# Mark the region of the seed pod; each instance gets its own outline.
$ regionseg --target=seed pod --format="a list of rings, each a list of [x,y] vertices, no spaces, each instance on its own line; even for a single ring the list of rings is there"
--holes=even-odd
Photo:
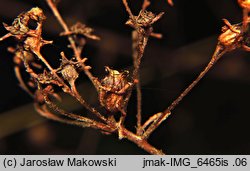
[[[64,80],[68,81],[71,86],[73,86],[75,81],[78,77],[79,75],[77,71],[76,70],[73,65],[67,64],[69,65],[64,66],[62,70],[61,71],[62,77],[63,75]]]
[[[120,72],[116,70],[110,69],[109,67],[105,67],[106,70],[108,74],[107,75],[107,76],[102,79],[101,82],[102,87],[100,88],[99,95],[99,100],[101,105],[111,112],[117,112],[123,110],[127,104],[127,101],[125,101],[127,94],[127,90],[130,84],[127,79],[128,73],[128,71]]]
[[[228,25],[231,24],[226,20],[223,21],[226,22],[227,25],[222,28],[222,32],[223,32],[219,37],[218,39],[221,44],[225,46],[230,46],[237,42],[238,41],[239,41],[238,39],[241,32],[241,30],[240,26],[236,24],[237,25],[230,25],[230,29]]]

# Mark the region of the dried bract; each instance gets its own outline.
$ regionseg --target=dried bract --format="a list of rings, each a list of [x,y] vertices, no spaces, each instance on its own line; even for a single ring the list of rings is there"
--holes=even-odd
[[[164,12],[162,12],[157,15],[149,11],[143,10],[141,10],[138,16],[134,16],[134,19],[131,19],[131,18],[125,23],[128,25],[136,29],[138,27],[150,27],[163,16]]]
[[[27,34],[30,30],[29,25],[29,21],[32,20],[33,20],[40,23],[41,22],[43,22],[46,18],[43,12],[40,8],[37,7],[33,8],[25,13],[21,13],[13,22],[11,26],[8,26],[8,25],[4,23],[4,27],[9,31],[11,35],[17,37],[15,38],[20,39]]]
[[[53,84],[59,86],[63,86],[57,79],[54,75],[54,74],[51,73],[45,70],[44,71],[42,74],[38,74],[37,81],[42,84]]]
[[[71,32],[64,32],[59,35],[73,35],[73,34],[77,35],[81,35],[87,38],[94,40],[100,40],[100,37],[97,36],[93,34],[94,30],[93,28],[89,27],[84,24],[80,22],[77,22],[75,25],[71,26],[70,31]]]

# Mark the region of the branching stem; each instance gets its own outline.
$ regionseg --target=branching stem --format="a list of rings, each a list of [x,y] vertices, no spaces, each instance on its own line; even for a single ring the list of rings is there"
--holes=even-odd
[[[70,30],[66,23],[63,19],[56,6],[53,2],[52,0],[47,0],[47,3],[51,9],[54,15],[60,24],[63,28],[66,33],[69,32],[70,32]],[[75,55],[78,62],[81,62],[81,53],[80,53],[72,36],[70,35],[69,34],[68,38],[70,45],[73,50]],[[98,83],[96,80],[96,79],[88,69],[85,69],[88,67],[83,63],[81,63],[83,69],[85,73],[92,83],[96,89],[97,90],[98,90],[100,85]]]
[[[143,135],[143,138],[147,139],[150,135],[163,121],[169,117],[172,111],[187,94],[194,88],[197,84],[207,73],[214,65],[214,64],[228,51],[221,46],[222,45],[217,45],[216,49],[212,57],[212,58],[208,64],[205,68],[193,82],[182,92],[180,96],[177,97],[171,104],[162,114],[157,120],[156,122],[153,122],[145,132]]]

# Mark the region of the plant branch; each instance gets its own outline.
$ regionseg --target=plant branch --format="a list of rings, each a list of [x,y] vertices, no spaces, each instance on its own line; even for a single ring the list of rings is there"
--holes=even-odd
[[[122,0],[126,10],[128,12],[130,19],[134,20],[134,16],[128,4],[127,0]]]
[[[160,155],[164,155],[164,154],[161,150],[157,149],[153,146],[149,144],[146,140],[142,139],[140,136],[136,135],[133,133],[124,128],[122,128],[122,133],[124,137],[133,142],[139,147],[143,149],[149,153],[149,154]]]
[[[207,73],[214,65],[227,51],[225,48],[218,44],[212,58],[208,64],[205,68],[193,82],[182,92],[180,96],[177,97],[171,104],[161,115],[157,120],[156,122],[153,122],[145,132],[143,135],[143,138],[147,139],[154,130],[166,119],[171,115],[171,112],[179,103],[197,84]]]
[[[152,116],[143,124],[141,129],[144,131],[152,122],[156,122],[162,114],[163,113],[159,113],[155,114]]]
[[[77,99],[85,108],[94,114],[100,119],[106,123],[108,123],[108,120],[100,113],[94,108],[89,105],[81,96],[77,90],[75,84],[71,85],[71,92],[73,93],[68,93]]]
[[[65,111],[60,108],[50,100],[47,94],[43,92],[44,99],[46,104],[53,110],[65,116],[77,121],[82,122],[82,126],[95,128],[100,129],[107,132],[113,132],[114,130],[112,129],[107,125],[93,120],[82,116],[71,113]]]
[[[138,71],[137,74],[135,78],[133,78],[137,81],[136,85],[137,99],[137,116],[136,114],[137,122],[137,135],[141,135],[142,131],[141,126],[141,117],[142,109],[141,111],[142,103],[142,97],[140,81],[140,76]],[[132,30],[132,48],[133,64],[135,69],[138,66],[137,61],[138,63],[137,57],[138,59],[138,42],[139,44],[138,36],[138,32],[134,30],[133,32]]]
[[[33,94],[29,89],[24,82],[20,71],[20,67],[19,66],[15,66],[14,69],[14,71],[18,81],[19,81],[19,86],[33,98],[34,97]]]
[[[63,19],[56,6],[53,2],[53,0],[47,0],[47,3],[51,9],[54,15],[60,24],[63,28],[66,33],[70,32],[70,30],[66,23]],[[85,73],[95,87],[97,91],[98,90],[100,85],[96,78],[95,78],[84,63],[81,63],[83,69]],[[75,42],[72,36],[70,35],[69,34],[68,39],[70,43],[71,48],[72,48],[78,62],[81,62],[81,54],[79,52]]]

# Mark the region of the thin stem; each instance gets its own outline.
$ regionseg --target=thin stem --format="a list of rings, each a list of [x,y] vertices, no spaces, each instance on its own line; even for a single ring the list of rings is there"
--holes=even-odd
[[[85,108],[94,114],[100,119],[106,123],[108,123],[108,120],[100,113],[95,109],[92,107],[90,107],[90,106],[81,96],[77,90],[75,84],[74,84],[72,85],[71,86],[71,92],[73,92],[69,94],[72,95],[85,107]]]
[[[137,116],[136,114],[137,120],[137,133],[138,135],[142,134],[141,123],[141,117],[142,109],[141,111],[142,105],[142,95],[140,83],[140,76],[139,71],[142,57],[143,57],[146,45],[147,45],[148,39],[152,32],[152,28],[150,27],[145,29],[138,26],[135,19],[134,15],[133,15],[129,6],[127,2],[127,0],[123,0],[123,5],[124,3],[125,8],[129,15],[131,20],[132,20],[134,27],[135,30],[132,33],[132,52],[134,69],[132,75],[132,80],[133,80],[136,87],[137,97]],[[148,0],[144,0],[144,2],[141,9],[145,10],[150,3]],[[129,100],[132,92],[132,89],[131,89],[127,98],[127,100]]]
[[[144,54],[145,48],[147,44],[148,40],[148,36],[146,36],[140,35],[140,33],[136,31],[137,35],[137,45],[134,54],[133,53],[134,66],[133,77],[132,75],[133,80],[136,80],[136,84],[137,100],[137,133],[140,134],[142,133],[141,124],[141,117],[142,109],[141,111],[142,103],[142,95],[140,81],[140,75],[139,71],[141,63],[141,60]]]
[[[159,113],[155,114],[152,116],[143,124],[141,129],[144,130],[153,122],[156,122],[162,114],[163,113]]]
[[[112,132],[115,130],[109,126],[108,126],[101,123],[96,124],[97,122],[94,124],[88,125],[89,123],[82,122],[78,120],[71,120],[62,118],[51,112],[45,107],[47,106],[40,106],[39,104],[35,103],[34,105],[37,112],[42,115],[42,116],[52,120],[64,123],[78,126],[83,127],[90,127],[101,130],[107,132]],[[157,149],[151,145],[145,140],[144,140],[139,136],[136,135],[125,128],[123,127],[121,127],[121,129],[123,136],[132,142],[133,142],[139,147],[151,154],[158,155],[164,155],[164,154],[161,150]],[[55,109],[55,106],[51,106],[53,109],[60,113],[71,118],[73,116],[68,116],[68,113],[66,113],[60,109],[60,111],[57,111],[60,108],[57,108]],[[74,117],[74,115],[72,119],[76,119]],[[113,125],[111,126],[115,127],[115,125]]]
[[[20,67],[19,66],[15,66],[14,68],[15,74],[19,82],[19,86],[33,98],[34,97],[33,94],[29,89],[24,82],[20,71]]]
[[[170,111],[172,111],[186,95],[194,88],[197,84],[207,73],[214,65],[226,52],[226,50],[219,45],[217,45],[216,49],[213,55],[211,60],[205,68],[193,82],[189,85],[177,99],[173,101],[171,105],[165,111],[165,112]]]
[[[87,67],[82,61],[81,56],[73,38],[69,35],[68,37],[71,47],[73,50],[75,55],[78,62],[80,62],[85,73],[91,81],[97,90],[99,90],[99,85],[96,80],[88,69],[86,69]],[[75,84],[71,89],[75,98],[85,107],[103,121],[107,123],[107,119],[103,116],[97,111],[93,108],[88,105],[78,92],[75,86]],[[53,0],[47,0],[47,2],[52,11],[56,18],[63,28],[65,32],[70,32],[70,30],[60,14],[56,6],[52,1]]]
[[[128,113],[124,110],[119,111],[121,112],[121,114],[118,124],[117,129],[118,127],[118,137],[120,140],[124,138],[123,132],[122,129],[124,125],[124,122],[127,114]]]
[[[13,35],[11,33],[7,33],[7,34],[1,37],[0,40],[1,41],[5,40],[7,38],[11,37]]]
[[[101,127],[95,126],[95,127],[85,124],[87,123],[76,121],[78,120],[72,120],[59,117],[57,114],[53,113],[52,112],[48,110],[46,105],[42,105],[42,106],[36,103],[34,103],[35,108],[38,113],[42,116],[48,119],[49,119],[63,123],[64,123],[77,126],[85,128],[83,127],[91,127],[97,129],[101,129],[103,131],[109,132],[112,130],[108,127],[103,126]]]
[[[138,145],[138,146],[146,151],[151,154],[160,155],[165,155],[162,151],[157,149],[151,145],[145,140],[125,128],[124,129],[121,124],[120,129],[116,129],[116,125],[115,123],[111,123],[111,122],[107,125],[101,123],[84,117],[71,113],[69,113],[61,109],[50,100],[46,94],[44,94],[45,101],[48,106],[55,111],[65,116],[75,120],[76,121],[70,121],[62,119],[51,113],[38,111],[47,118],[66,123],[83,127],[90,127],[102,130],[106,132],[113,132],[116,130],[118,134],[122,134],[123,138],[126,138],[131,141]]]
[[[158,119],[154,121],[143,134],[142,137],[143,139],[147,139],[158,126],[171,115],[171,112],[169,111],[165,113],[161,113],[161,114],[159,117],[158,114],[153,115],[151,118],[148,119],[150,119],[155,117],[156,118]],[[146,122],[146,123],[151,121],[149,120],[147,121]]]
[[[152,123],[143,135],[143,138],[148,138],[153,131],[166,119],[170,116],[171,112],[179,103],[197,84],[207,73],[214,65],[214,64],[228,51],[221,46],[222,45],[217,45],[216,49],[212,57],[212,58],[208,64],[205,68],[193,82],[182,92],[180,96],[177,97],[171,104],[162,114],[156,122]]]
[[[137,81],[136,85],[137,101],[137,116],[136,114],[137,122],[137,133],[139,136],[142,132],[141,125],[141,117],[142,109],[141,111],[142,105],[142,97],[140,81],[140,75],[138,71],[137,74],[134,79]],[[139,44],[138,32],[134,30],[133,32],[132,30],[132,49],[133,63],[135,69],[138,65],[138,42]]]
[[[76,125],[82,127],[87,127],[83,124],[81,124],[83,123],[75,120],[71,120],[63,118],[62,118],[48,110],[46,105],[39,105],[38,103],[34,103],[34,107],[37,112],[42,116],[48,119],[63,123],[69,124],[72,125]]]
[[[141,60],[144,54],[145,48],[147,44],[149,36],[148,38],[148,35],[143,35],[137,31],[138,36],[137,45],[137,49],[136,47],[137,53],[137,57],[134,57],[134,60],[136,60],[136,62],[134,62],[135,67],[134,65],[133,77],[132,75],[133,80],[136,80],[137,76],[138,76],[141,63]]]
[[[53,2],[52,0],[47,0],[47,3],[51,9],[56,18],[64,30],[66,32],[70,32],[70,30],[66,23],[63,19],[56,6]],[[71,48],[72,48],[78,62],[81,62],[81,55],[72,36],[70,35],[69,34],[68,39],[70,43]],[[99,85],[95,78],[90,71],[89,71],[84,63],[81,63],[83,69],[85,73],[97,90],[99,90]]]
[[[60,108],[49,99],[48,94],[47,96],[44,92],[44,98],[46,103],[50,108],[59,113],[74,120],[82,122],[82,125],[86,127],[90,127],[100,129],[108,132],[112,132],[114,130],[107,125],[96,121],[79,115],[68,112],[65,111]]]
[[[146,140],[142,139],[140,136],[136,135],[133,133],[124,128],[122,128],[122,133],[124,137],[133,142],[139,147],[151,154],[158,155],[164,155],[164,154],[161,150],[157,149],[153,146],[149,144]]]
[[[33,51],[35,54],[45,65],[52,73],[55,71],[47,61],[42,55],[40,52],[34,51]],[[57,75],[56,73],[56,77],[59,78],[61,78]]]
[[[128,4],[127,0],[122,0],[126,10],[127,11],[129,15],[132,20],[134,19],[134,16]]]
[[[61,84],[63,85],[64,89],[70,90],[69,89],[68,85],[66,85],[64,81],[61,77],[60,78],[56,72],[56,70],[51,67],[51,66],[47,61],[42,55],[40,52],[34,51],[34,52],[37,56],[46,66],[51,72],[51,74],[55,76],[56,78],[60,83]]]
[[[137,120],[137,134],[140,135],[142,131],[141,127],[141,123],[142,117],[141,118],[142,112],[142,95],[140,82],[139,80],[137,84],[136,84],[137,100],[137,116],[136,114]]]
[[[148,0],[144,0],[142,7],[142,11],[146,10],[146,8],[150,5],[150,1]]]

